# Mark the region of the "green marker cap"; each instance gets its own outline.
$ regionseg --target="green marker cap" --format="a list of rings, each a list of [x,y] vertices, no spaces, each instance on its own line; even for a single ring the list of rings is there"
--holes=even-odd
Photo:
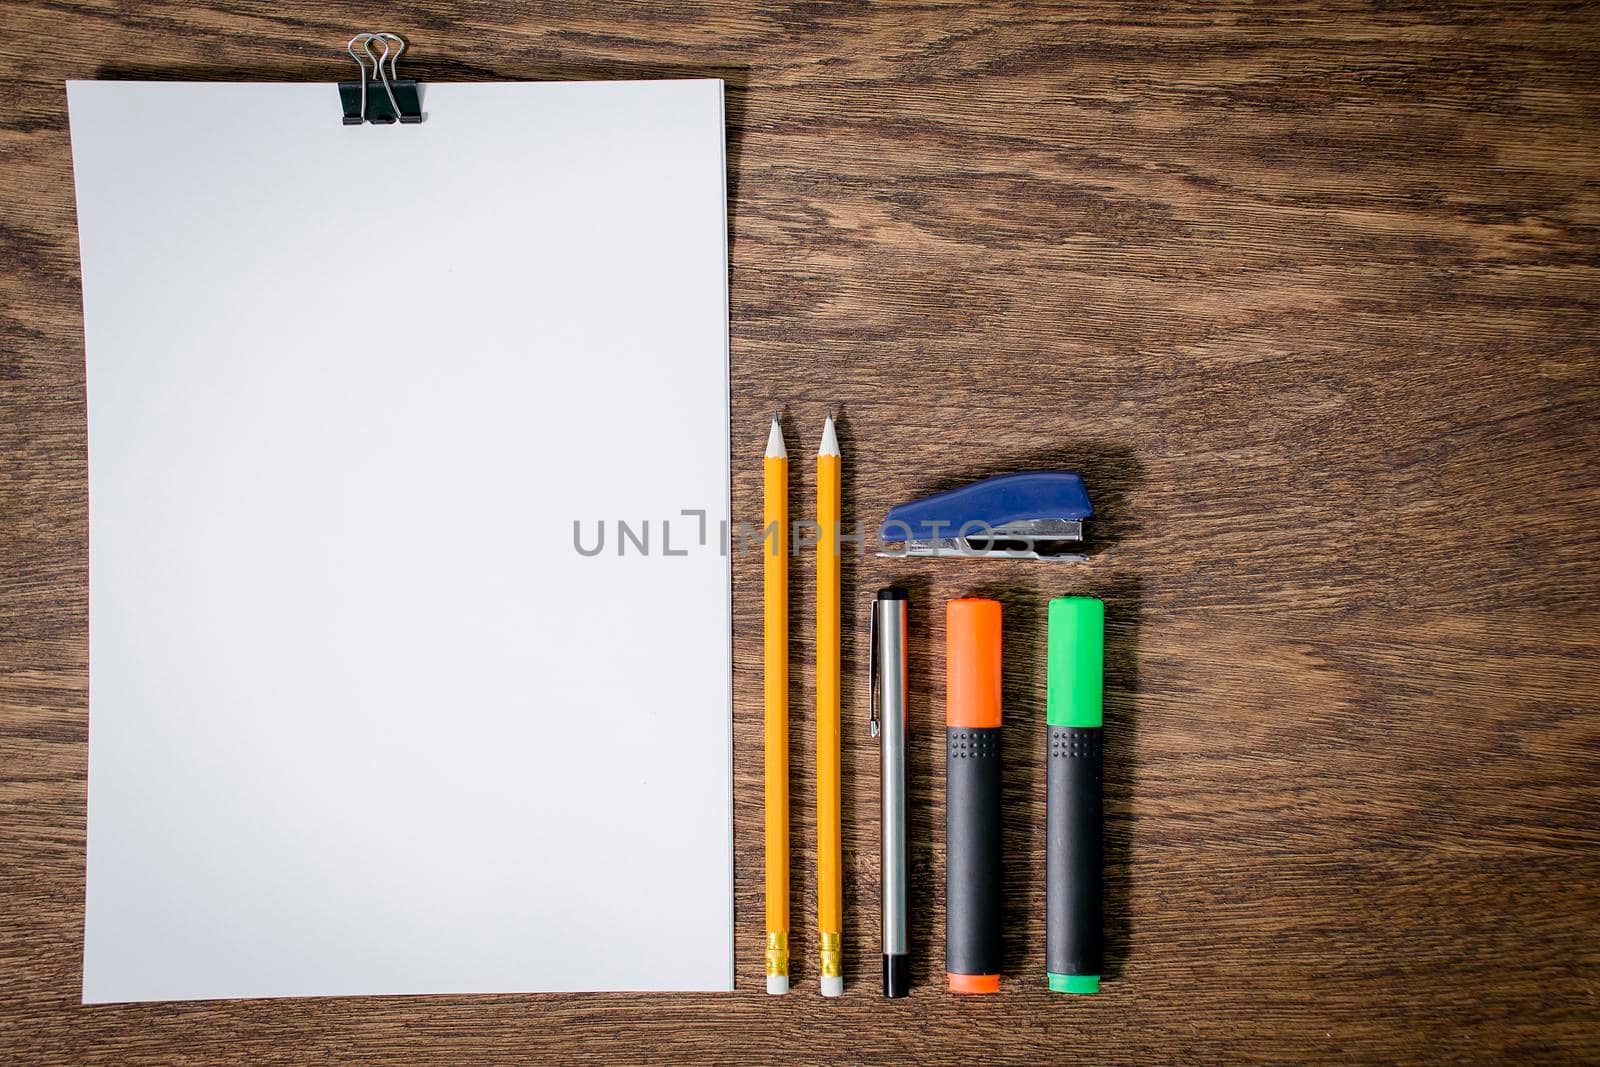
[[[1100,976],[1067,975],[1047,973],[1048,989],[1054,992],[1089,995],[1099,993]]]
[[[1050,726],[1101,727],[1103,722],[1102,696],[1103,686],[1104,603],[1099,599],[1087,597],[1060,597],[1049,601],[1047,651],[1047,721]]]

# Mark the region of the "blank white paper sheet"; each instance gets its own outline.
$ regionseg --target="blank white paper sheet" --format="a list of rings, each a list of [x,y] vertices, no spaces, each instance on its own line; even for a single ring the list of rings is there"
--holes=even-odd
[[[732,848],[729,564],[720,542],[728,507],[728,320],[723,95],[719,81],[425,86],[422,125],[344,127],[334,85],[68,83],[86,324],[90,535],[90,648],[88,842],[83,998],[87,1002],[320,995],[732,988]],[[618,520],[633,532],[619,554]]]

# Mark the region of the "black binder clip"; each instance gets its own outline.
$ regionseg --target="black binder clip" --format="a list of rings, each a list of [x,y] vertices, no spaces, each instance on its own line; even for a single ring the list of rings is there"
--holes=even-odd
[[[378,124],[414,124],[423,122],[418,83],[414,80],[400,80],[397,73],[398,58],[406,47],[404,40],[395,33],[359,33],[348,42],[347,50],[360,69],[360,81],[340,81],[338,86],[344,125],[357,125],[367,122]],[[374,57],[372,46],[375,41],[381,45],[382,53]],[[369,63],[372,71],[373,91],[369,91]]]

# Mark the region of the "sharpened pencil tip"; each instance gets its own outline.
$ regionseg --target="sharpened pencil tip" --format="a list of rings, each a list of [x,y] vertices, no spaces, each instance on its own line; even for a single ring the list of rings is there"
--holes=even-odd
[[[839,456],[840,452],[833,417],[830,413],[825,422],[821,443],[818,456]]]
[[[778,417],[774,415],[771,426],[765,458],[787,458],[787,454]]]

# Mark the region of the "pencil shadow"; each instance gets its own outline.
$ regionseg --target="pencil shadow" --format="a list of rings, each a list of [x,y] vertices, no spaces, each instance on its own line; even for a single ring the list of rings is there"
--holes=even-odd
[[[806,650],[814,650],[814,633],[807,625],[813,600],[807,593],[815,588],[808,567],[816,549],[803,546],[795,524],[812,518],[805,467],[798,457],[803,453],[791,413],[786,408],[776,413],[789,457],[789,476],[786,484],[789,531],[787,618],[788,631],[787,660],[789,666],[787,687],[789,836],[786,846],[789,859],[789,974],[792,988],[800,983],[815,954],[815,761],[806,757],[814,752],[815,720],[810,679],[814,678],[815,660]],[[809,850],[803,843],[808,840],[814,844]]]
[[[876,753],[876,744],[870,736],[865,692],[857,686],[858,671],[867,662],[857,651],[857,637],[865,634],[865,612],[858,609],[863,601],[857,590],[860,566],[860,546],[845,540],[840,546],[841,664],[840,676],[841,744],[840,763],[841,785],[842,918],[843,968],[847,992],[868,977],[863,909],[851,906],[856,898],[853,857],[870,855],[869,842],[857,830],[858,798],[856,784],[862,782],[863,752]],[[848,534],[857,511],[858,485],[853,457],[859,455],[848,412],[836,406],[833,413],[841,454],[841,532]]]
[[[1015,455],[1002,455],[933,480],[926,486],[906,494],[906,501],[964,486],[988,477],[1020,471],[1074,470],[1082,476],[1093,508],[1093,517],[1084,524],[1084,554],[1094,557],[1137,533],[1138,527],[1129,505],[1129,497],[1143,479],[1143,464],[1133,449],[1121,443],[1089,439],[1066,441]]]
[[[945,749],[942,713],[929,696],[935,686],[933,644],[934,607],[929,579],[912,574],[894,579],[890,584],[907,591],[907,809],[908,878],[907,899],[907,927],[910,976],[913,989],[930,983],[934,976],[929,962],[935,957],[935,928],[942,922],[944,894],[943,867],[936,854],[936,826],[943,819],[942,762]]]

